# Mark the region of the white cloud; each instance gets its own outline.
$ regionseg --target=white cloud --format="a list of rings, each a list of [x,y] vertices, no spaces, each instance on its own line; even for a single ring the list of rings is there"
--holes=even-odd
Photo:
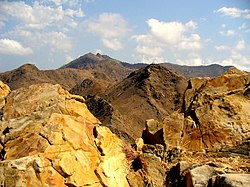
[[[152,35],[156,37],[167,44],[171,45],[175,44],[182,39],[183,34],[186,30],[186,26],[179,22],[162,22],[158,20],[154,19],[149,19],[147,22],[151,30]]]
[[[221,34],[223,36],[232,36],[236,33],[235,32],[234,30],[228,30],[226,31],[220,31],[219,34]]]
[[[150,35],[145,35],[145,36],[141,35],[141,38],[136,37],[138,42],[138,39],[146,39],[146,36],[147,36],[147,40],[152,40],[153,36],[155,40],[159,40],[156,42],[163,44],[167,46],[171,45],[172,48],[175,47],[180,50],[199,50],[202,48],[201,39],[199,35],[195,33],[192,33],[196,28],[197,28],[197,23],[191,20],[185,24],[184,24],[180,22],[162,22],[155,19],[149,19],[148,22],[147,22],[150,28],[151,32],[151,37]],[[190,34],[188,33],[191,32]]]
[[[126,21],[120,14],[114,13],[103,13],[96,19],[91,19],[87,21],[87,27],[88,31],[99,35],[100,36],[102,41],[105,46],[111,49],[116,50],[122,49],[123,47],[121,43],[121,39],[128,34],[129,30],[128,25]]]
[[[54,27],[61,28],[66,26],[69,27],[73,27],[77,24],[76,23],[75,19],[85,16],[81,9],[76,10],[72,9],[63,9],[63,6],[61,5],[53,7],[54,6],[48,6],[44,5],[38,1],[35,1],[32,5],[24,4],[26,3],[21,1],[17,2],[13,2],[5,1],[1,3],[1,11],[4,16],[5,14],[5,19],[7,19],[11,17],[14,17],[20,21],[19,25],[22,25],[23,28],[33,29],[37,29],[39,30],[44,29],[48,27]]]
[[[237,42],[236,47],[237,50],[244,50],[246,48],[245,45],[245,41],[243,40],[241,40]]]
[[[11,30],[5,33],[1,33],[1,38],[9,38],[13,40],[21,41],[21,43],[32,48],[34,51],[42,47],[48,47],[49,51],[54,53],[59,52],[69,52],[73,47],[73,42],[70,36],[70,32],[77,28],[79,21],[84,15],[84,14],[80,7],[80,0],[75,0],[74,3],[76,7],[71,7],[73,6],[72,1],[62,0],[43,0],[39,1],[37,0],[30,4],[26,3],[26,1],[4,1],[0,3],[1,14],[0,15],[0,25],[3,25],[9,21],[14,20],[15,25],[13,26]]]
[[[184,59],[180,59],[180,58],[176,60],[176,63],[181,65],[196,66],[204,65],[204,60],[200,57],[201,56],[195,53],[191,53],[188,57],[189,58]]]
[[[197,23],[191,20],[192,21],[187,22],[185,25],[186,27],[194,30],[197,29]]]
[[[183,50],[200,50],[202,47],[200,40],[200,36],[197,34],[192,34],[189,38],[185,38],[185,36],[180,43],[178,45],[178,49]]]
[[[153,56],[158,57],[156,56],[161,56],[162,52],[163,54],[163,49],[159,47],[155,47],[141,46],[137,46],[135,50],[139,53],[142,54],[149,56]]]
[[[142,63],[149,64],[157,64],[167,62],[167,60],[162,57],[154,57],[146,55],[136,55],[136,61],[138,61]]]
[[[120,40],[116,38],[103,38],[102,41],[105,46],[115,51],[123,49],[123,46]]]
[[[223,7],[219,9],[215,11],[215,12],[223,14],[223,15],[235,18],[242,17],[248,19],[250,19],[250,9],[242,9],[244,10],[237,8],[233,8]]]
[[[0,54],[9,55],[22,55],[20,56],[28,55],[33,53],[32,49],[27,47],[23,47],[20,43],[14,40],[8,39],[0,39]]]
[[[220,46],[215,46],[215,49],[218,51],[222,51],[230,49],[229,46],[223,45],[218,45]]]
[[[66,56],[65,54],[65,58],[67,63],[72,61],[73,60],[75,59],[71,56],[67,54]]]

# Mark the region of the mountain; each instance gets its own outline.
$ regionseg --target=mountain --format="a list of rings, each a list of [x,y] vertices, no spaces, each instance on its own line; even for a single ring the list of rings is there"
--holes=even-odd
[[[119,120],[112,121],[112,125],[116,126],[116,128],[120,129],[125,132],[126,132],[134,138],[136,138],[140,136],[143,129],[145,120],[153,118],[159,120],[176,110],[180,109],[182,102],[182,97],[186,88],[187,84],[185,77],[173,72],[162,66],[153,64],[131,73],[128,77],[116,84],[110,87],[102,96],[105,99],[113,106],[114,110],[114,114]]]
[[[112,58],[106,55],[102,55],[98,53],[95,55],[91,53],[89,53],[80,57],[61,67],[60,69],[68,68],[72,68],[81,69],[87,70],[93,74],[95,78],[99,79],[112,81],[116,81],[120,80],[124,78],[130,73],[136,69],[136,68],[132,66],[127,66],[123,64],[126,64],[118,60]]]
[[[138,69],[146,67],[148,65],[142,63],[132,64],[120,61],[112,58],[106,55],[88,53],[78,58],[56,70],[40,70],[35,66],[31,64],[25,64],[18,68],[13,70],[2,73],[0,73],[0,80],[6,83],[10,86],[12,90],[15,89],[37,83],[41,83],[44,82],[56,84],[57,83],[61,85],[68,90],[74,89],[75,93],[80,95],[89,94],[93,95],[104,91],[112,85],[120,81],[128,76],[132,72]],[[224,67],[219,65],[201,66],[183,66],[174,64],[166,63],[161,64],[161,66],[164,66],[173,71],[179,73],[188,78],[197,77],[214,77],[219,75],[223,73],[228,70],[229,66]],[[86,93],[81,92],[84,79],[89,79],[96,84],[92,84],[93,88],[89,89]],[[93,92],[89,91],[92,89]]]
[[[63,85],[61,86],[66,89],[71,89],[75,84],[80,82],[84,79],[92,76],[89,72],[82,70],[68,68],[64,69],[52,70],[39,70],[35,65],[29,64],[25,64],[18,68],[11,71],[3,72],[5,73],[0,73],[0,80],[9,85],[12,90],[14,90],[22,87],[26,87],[33,84],[42,83],[50,83]]]
[[[168,68],[181,74],[187,78],[202,77],[216,77],[222,74],[230,68],[234,66],[222,66],[217,64],[213,64],[205,66],[190,66],[180,65],[169,63],[164,63],[160,65],[162,65]]]
[[[88,53],[80,57],[61,67],[62,68],[69,68],[86,69],[91,70],[95,75],[95,73],[100,75],[99,78],[106,79],[116,80],[120,80],[124,78],[133,71],[147,66],[149,64],[139,63],[135,63],[135,64],[123,62],[112,58],[106,55]],[[176,72],[181,74],[187,78],[202,77],[214,77],[218,76],[222,74],[226,71],[233,66],[222,66],[217,64],[213,64],[206,66],[191,66],[179,65],[171,63],[161,63],[160,65],[164,66],[169,69]]]

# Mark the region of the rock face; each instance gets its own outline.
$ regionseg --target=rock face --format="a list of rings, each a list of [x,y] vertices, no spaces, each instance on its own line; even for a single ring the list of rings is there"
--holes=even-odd
[[[242,142],[250,138],[250,83],[250,74],[226,74],[215,78],[199,78],[191,79],[190,81],[184,97],[184,104],[182,110],[183,113],[174,113],[166,118],[165,121],[164,133],[166,142],[170,147],[179,146],[186,149],[195,151],[208,150],[220,150],[223,145],[236,146]]]
[[[1,186],[15,187],[36,186],[55,186],[59,187],[68,186],[129,186],[126,178],[129,167],[123,148],[123,142],[107,128],[99,126],[100,122],[90,113],[86,106],[82,97],[69,94],[58,85],[53,85],[45,83],[22,88],[14,91],[9,94],[1,85],[0,95],[6,97],[3,109],[3,115],[0,124],[0,135],[1,133],[0,145],[2,161],[0,161],[0,182]]]

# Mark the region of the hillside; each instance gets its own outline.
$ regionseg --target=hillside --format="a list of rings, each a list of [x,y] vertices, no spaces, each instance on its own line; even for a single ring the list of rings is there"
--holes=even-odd
[[[114,126],[116,124],[118,129],[121,129],[129,134],[134,138],[140,136],[143,129],[145,120],[151,118],[158,119],[162,119],[166,115],[171,113],[176,110],[180,108],[182,104],[182,97],[186,88],[187,84],[186,79],[182,76],[173,72],[162,66],[158,65],[150,65],[131,73],[128,77],[113,86],[106,91],[102,96],[114,107],[116,116],[119,116],[119,119],[123,121],[123,123],[119,125],[120,121],[113,121]]]

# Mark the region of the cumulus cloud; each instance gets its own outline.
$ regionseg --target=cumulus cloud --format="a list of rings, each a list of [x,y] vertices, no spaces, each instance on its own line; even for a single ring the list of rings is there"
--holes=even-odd
[[[142,46],[138,46],[137,45],[136,50],[138,53],[150,56],[160,56],[163,52],[164,50],[160,47],[154,47]]]
[[[202,47],[200,39],[200,36],[197,34],[193,34],[189,37],[183,37],[182,41],[178,44],[178,48],[181,50],[200,50]]]
[[[250,9],[243,9],[227,7],[223,7],[219,9],[215,11],[215,12],[223,14],[223,15],[235,18],[242,17],[248,19],[250,19]]]
[[[129,30],[128,25],[126,21],[120,14],[114,13],[101,13],[98,18],[88,20],[86,26],[87,24],[87,30],[92,33],[98,34],[101,38],[102,41],[105,46],[113,50],[119,50],[123,48],[123,46],[121,42],[122,38],[128,34]]]
[[[77,24],[75,20],[77,18],[85,16],[81,9],[76,10],[74,9],[69,9],[71,8],[64,9],[62,5],[61,5],[58,0],[55,4],[59,6],[51,6],[45,5],[38,1],[34,1],[33,5],[29,5],[22,1],[15,1],[11,2],[7,1],[5,1],[1,3],[1,10],[2,14],[7,18],[4,19],[8,19],[10,17],[14,17],[19,20],[22,25],[23,28],[33,29],[37,29],[39,30],[44,29],[48,27],[63,27],[67,26],[69,27],[73,27]]]
[[[54,53],[51,56],[54,58],[54,54],[58,52],[69,52],[73,48],[74,44],[70,35],[72,31],[73,31],[78,27],[79,21],[85,15],[81,9],[82,0],[40,0],[42,1],[34,0],[31,4],[26,1],[4,1],[0,3],[0,27],[5,27],[5,23],[7,23],[14,20],[15,25],[12,27],[8,27],[8,31],[0,34],[1,38],[8,38],[12,41],[20,41],[24,46],[30,46],[25,48],[19,43],[14,43],[18,49],[16,53],[21,54],[29,54],[34,51],[41,49],[41,47],[47,48],[50,53]]]
[[[221,34],[223,36],[232,36],[236,33],[235,32],[234,30],[228,30],[226,31],[220,31],[219,34]]]
[[[170,46],[172,47],[170,48],[176,48],[180,50],[200,50],[202,47],[201,40],[200,36],[196,33],[193,33],[194,30],[197,29],[197,23],[193,21],[192,20],[184,24],[180,22],[162,22],[158,20],[154,19],[149,19],[147,22],[150,28],[151,33],[148,35],[148,39],[146,40],[152,40],[152,36],[155,40],[159,40],[157,42],[163,45]],[[146,39],[145,38],[145,36],[144,36],[137,37],[137,41],[140,37]]]
[[[23,47],[22,44],[21,44],[17,41],[9,39],[0,39],[0,54],[9,55],[22,55],[20,56],[28,55],[33,53],[32,49],[28,47]]]
[[[182,39],[183,34],[186,30],[186,26],[179,22],[162,22],[158,20],[154,19],[149,19],[147,22],[150,28],[152,35],[156,37],[167,44],[171,45],[175,44]]]

